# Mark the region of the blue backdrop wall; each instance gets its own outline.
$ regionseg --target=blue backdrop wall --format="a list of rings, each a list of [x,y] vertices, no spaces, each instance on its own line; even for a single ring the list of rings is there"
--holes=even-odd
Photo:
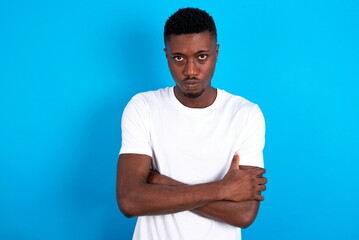
[[[0,0],[0,239],[130,239],[136,219],[127,219],[118,211],[115,196],[115,183],[117,156],[120,146],[120,121],[123,108],[132,95],[138,92],[173,85],[163,52],[162,30],[166,18],[180,7],[192,6],[206,9],[214,18],[218,27],[220,54],[213,84],[232,93],[241,95],[260,105],[266,117],[267,129],[265,160],[269,182],[257,221],[243,232],[244,239],[359,239],[357,228],[359,211],[358,168],[359,77],[359,2],[354,0],[294,0],[192,1],[188,0],[174,1],[120,1],[74,0],[50,1]]]

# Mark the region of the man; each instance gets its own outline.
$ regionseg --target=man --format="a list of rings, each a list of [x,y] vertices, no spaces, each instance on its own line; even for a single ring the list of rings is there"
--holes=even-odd
[[[164,33],[165,52],[171,74],[176,86],[138,94],[131,99],[124,111],[122,119],[122,145],[119,158],[117,177],[117,197],[120,210],[128,217],[139,216],[134,233],[133,239],[173,240],[180,239],[197,239],[206,240],[241,239],[240,229],[249,226],[255,219],[260,203],[263,199],[261,192],[265,190],[266,179],[264,175],[262,151],[264,146],[264,118],[258,106],[241,97],[232,95],[222,90],[212,87],[211,82],[217,60],[219,48],[216,29],[213,19],[204,11],[193,8],[185,8],[177,11],[166,21]]]

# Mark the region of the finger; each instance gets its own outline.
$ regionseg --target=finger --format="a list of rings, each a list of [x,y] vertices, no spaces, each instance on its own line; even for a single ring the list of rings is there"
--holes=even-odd
[[[267,183],[267,178],[263,177],[259,178],[257,178],[256,181],[257,184],[261,184],[262,185]]]
[[[238,169],[239,162],[240,158],[238,153],[236,152],[233,157],[231,165],[231,167],[229,168],[234,169]]]
[[[255,175],[255,176],[259,175],[258,176],[266,173],[266,170],[264,168],[256,167],[252,167],[252,166],[250,168],[246,168],[242,169],[244,170],[251,173],[251,175]],[[241,167],[242,168],[243,168],[242,164]]]
[[[267,172],[266,171],[264,168],[256,168],[254,169],[253,170],[253,174],[260,177]]]
[[[259,194],[261,193],[255,195],[255,200],[262,201],[264,200],[264,197],[261,195]]]
[[[261,192],[266,190],[266,186],[264,185],[259,185],[256,187],[257,191]]]

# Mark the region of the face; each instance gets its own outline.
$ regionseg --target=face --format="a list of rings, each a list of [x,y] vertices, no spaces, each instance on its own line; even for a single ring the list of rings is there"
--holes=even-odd
[[[170,35],[166,42],[166,47],[165,51],[170,71],[176,84],[175,89],[175,94],[179,101],[186,105],[191,105],[191,103],[208,102],[215,99],[216,95],[216,90],[211,85],[211,80],[214,73],[218,53],[219,45],[216,44],[215,38],[211,36],[209,32],[203,32],[201,33],[174,35]]]

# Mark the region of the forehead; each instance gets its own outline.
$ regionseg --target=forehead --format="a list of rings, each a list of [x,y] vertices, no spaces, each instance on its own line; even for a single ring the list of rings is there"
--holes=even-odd
[[[214,37],[207,31],[206,32],[189,34],[171,35],[166,39],[166,47],[168,51],[173,52],[196,52],[206,50],[210,50],[215,49],[216,43],[216,41]]]

